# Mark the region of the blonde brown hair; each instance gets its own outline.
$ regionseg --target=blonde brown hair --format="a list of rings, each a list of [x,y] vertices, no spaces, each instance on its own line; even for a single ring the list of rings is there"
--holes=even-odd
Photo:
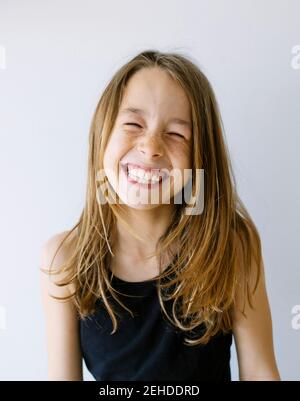
[[[251,307],[252,295],[256,288],[259,279],[262,256],[260,239],[256,227],[237,193],[235,181],[223,133],[222,122],[214,92],[208,80],[196,63],[186,56],[176,53],[163,53],[152,49],[139,53],[118,70],[104,90],[93,116],[89,137],[88,176],[85,205],[78,221],[61,243],[53,257],[52,261],[65,240],[76,230],[76,236],[73,253],[69,260],[53,274],[63,272],[66,278],[56,284],[62,286],[72,283],[75,288],[74,293],[62,299],[72,298],[79,314],[82,319],[95,311],[95,301],[100,298],[108,312],[113,324],[112,335],[118,328],[115,309],[108,299],[108,293],[127,310],[131,312],[120,300],[111,284],[111,272],[108,268],[116,234],[115,230],[117,218],[126,223],[126,216],[122,215],[120,207],[109,202],[103,204],[97,200],[98,181],[96,172],[103,167],[103,154],[115,121],[127,82],[134,73],[143,68],[159,67],[168,73],[185,91],[190,102],[192,116],[193,150],[192,169],[204,169],[204,185],[205,203],[203,213],[196,215],[189,215],[185,213],[186,202],[178,205],[168,228],[157,244],[156,251],[159,258],[164,253],[170,255],[172,262],[170,268],[166,272],[162,272],[161,258],[159,259],[158,294],[160,304],[167,318],[178,328],[187,332],[203,324],[205,328],[204,333],[193,339],[185,338],[186,345],[206,344],[210,338],[221,331],[226,332],[232,330],[233,318],[232,312],[238,288],[242,288]],[[250,286],[253,265],[257,266],[256,281],[253,292]],[[168,298],[173,300],[171,317],[166,311],[164,303]],[[172,244],[179,240],[180,249],[173,259]],[[237,257],[241,246],[243,259]],[[163,283],[161,279],[166,277],[170,279]]]

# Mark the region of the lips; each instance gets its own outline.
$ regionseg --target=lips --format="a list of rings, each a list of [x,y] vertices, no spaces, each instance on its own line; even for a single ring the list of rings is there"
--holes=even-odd
[[[166,180],[169,176],[169,170],[165,168],[165,171],[162,171],[162,169],[152,168],[146,167],[148,168],[144,171],[154,171],[158,172],[159,178],[159,180],[155,182],[152,181],[147,183],[142,183],[132,178],[131,177],[128,173],[128,165],[132,166],[136,168],[144,168],[144,166],[140,164],[132,163],[126,162],[128,163],[121,162],[120,165],[121,169],[124,173],[129,183],[134,185],[138,185],[143,188],[145,188],[149,190],[154,188],[155,187],[162,185],[162,182]]]
[[[162,180],[163,179],[166,178],[169,174],[168,175],[168,170],[167,168],[163,168],[151,167],[141,164],[139,164],[127,162],[128,163],[121,163],[122,168],[125,173],[127,174],[128,172],[128,166],[130,166],[132,168],[139,168],[145,171],[146,172],[154,173],[160,175]]]

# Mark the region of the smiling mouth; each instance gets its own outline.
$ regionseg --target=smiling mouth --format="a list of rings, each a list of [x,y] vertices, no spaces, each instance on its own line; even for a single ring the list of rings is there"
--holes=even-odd
[[[127,162],[128,163],[120,163],[122,167],[128,170],[128,165],[130,165],[134,168],[137,168],[146,172],[150,172],[156,174],[154,173],[160,174],[164,179],[165,175],[168,175],[169,170],[166,168],[144,168],[143,165]]]
[[[133,184],[137,184],[143,187],[150,188],[159,184],[168,177],[168,174],[162,169],[158,169],[148,170],[148,171],[159,172],[159,178],[158,180],[154,180],[148,179],[141,177],[129,175],[128,163],[121,163],[121,167],[129,182]],[[139,169],[146,171],[147,171],[141,168]]]

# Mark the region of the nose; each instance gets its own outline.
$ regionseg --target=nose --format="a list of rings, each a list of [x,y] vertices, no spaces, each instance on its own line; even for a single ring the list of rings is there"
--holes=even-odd
[[[139,143],[137,149],[138,147],[138,151],[142,153],[145,157],[150,158],[156,157],[154,158],[160,157],[164,155],[164,150],[163,145],[161,140],[158,136],[154,135],[148,135],[150,136],[145,136]]]

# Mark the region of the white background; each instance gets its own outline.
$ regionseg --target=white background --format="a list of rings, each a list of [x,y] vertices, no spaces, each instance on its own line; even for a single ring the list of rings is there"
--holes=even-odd
[[[292,67],[293,47],[300,44],[300,2],[291,0],[161,1],[82,1],[10,1],[0,0],[0,41],[2,60],[0,64],[0,165],[1,199],[0,356],[0,380],[43,380],[47,378],[45,330],[39,283],[39,259],[42,245],[53,234],[71,228],[78,218],[83,206],[86,177],[88,133],[92,114],[103,89],[115,71],[138,52],[150,48],[166,51],[178,51],[195,59],[213,85],[220,107],[239,192],[261,233],[269,298],[272,310],[275,348],[281,377],[286,380],[300,379],[300,330],[292,327],[292,308],[300,303],[299,240],[299,190],[300,68]],[[232,347],[232,378],[238,379],[237,360]],[[92,378],[85,373],[86,380]]]

